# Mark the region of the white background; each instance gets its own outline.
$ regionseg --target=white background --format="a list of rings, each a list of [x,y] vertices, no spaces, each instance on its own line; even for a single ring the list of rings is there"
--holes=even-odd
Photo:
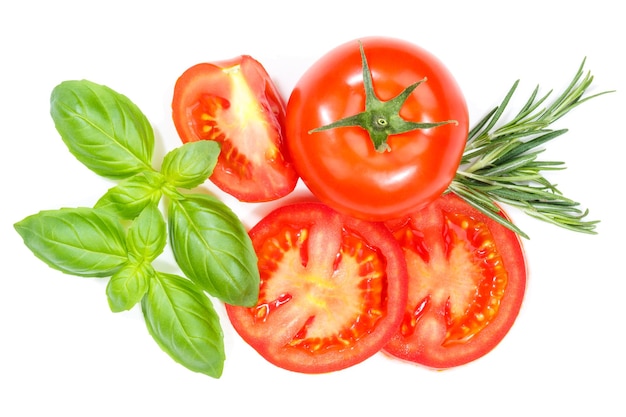
[[[312,415],[386,416],[403,415],[570,415],[625,416],[626,368],[624,334],[626,281],[622,183],[625,97],[624,16],[616,1],[392,1],[200,1],[144,2],[43,0],[3,2],[0,8],[0,175],[2,190],[0,215],[0,416],[72,416],[253,415],[261,416]],[[379,355],[354,368],[333,374],[312,376],[289,373],[268,364],[238,338],[227,321],[223,321],[228,357],[222,379],[216,380],[184,369],[162,352],[148,335],[138,309],[118,314],[110,313],[104,292],[106,280],[77,278],[55,272],[32,256],[13,229],[13,223],[40,210],[92,204],[112,184],[91,173],[70,155],[54,128],[49,112],[49,94],[62,80],[86,78],[109,86],[133,99],[155,127],[160,155],[180,144],[169,114],[174,80],[191,64],[249,54],[262,62],[286,98],[300,75],[320,56],[336,45],[367,35],[395,36],[417,43],[438,56],[455,75],[466,96],[473,122],[498,103],[515,79],[521,79],[520,101],[538,84],[560,91],[570,80],[584,57],[596,78],[592,92],[617,89],[616,93],[590,101],[557,124],[571,131],[548,146],[545,158],[564,160],[569,168],[550,176],[568,196],[590,208],[592,218],[601,220],[597,236],[580,235],[510,212],[531,238],[525,244],[530,270],[527,296],[518,320],[505,340],[488,356],[459,369],[435,372],[391,360]],[[255,206],[239,205],[226,198],[248,225]]]

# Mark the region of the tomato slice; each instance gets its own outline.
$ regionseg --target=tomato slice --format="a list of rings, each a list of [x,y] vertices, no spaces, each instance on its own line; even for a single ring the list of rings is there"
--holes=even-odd
[[[438,369],[444,369],[468,363],[490,352],[509,331],[519,313],[525,292],[527,273],[524,253],[519,237],[513,232],[478,211],[453,194],[446,194],[410,218],[386,223],[404,250],[409,276],[407,307],[402,325],[383,350],[395,357]]]
[[[220,143],[222,148],[217,165],[210,179],[218,187],[241,201],[256,202],[275,200],[288,194],[295,188],[298,177],[285,149],[284,140],[285,105],[277,89],[262,65],[252,57],[244,55],[234,59],[212,63],[197,64],[186,70],[176,82],[172,104],[173,120],[178,133],[183,142],[202,140],[214,140]]]
[[[261,274],[260,293],[257,305],[251,308],[226,305],[228,317],[239,335],[263,357],[271,363],[288,370],[305,373],[322,373],[335,371],[357,364],[380,351],[397,329],[403,318],[407,293],[407,272],[401,248],[387,228],[381,223],[373,223],[345,216],[318,202],[300,202],[280,207],[265,217],[249,232],[258,257],[258,266]]]

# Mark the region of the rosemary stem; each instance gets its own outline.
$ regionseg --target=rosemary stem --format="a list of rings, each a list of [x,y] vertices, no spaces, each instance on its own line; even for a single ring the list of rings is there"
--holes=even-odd
[[[531,217],[577,232],[595,234],[596,221],[585,220],[589,210],[580,210],[578,203],[564,196],[541,172],[548,170],[564,169],[564,163],[559,161],[541,161],[536,159],[544,149],[538,148],[549,141],[566,133],[567,129],[554,130],[549,126],[585,101],[613,91],[605,91],[592,95],[584,96],[593,80],[593,75],[583,72],[584,59],[571,82],[558,97],[548,104],[551,91],[542,96],[538,96],[539,86],[535,88],[526,102],[512,119],[507,121],[501,119],[519,84],[519,80],[515,82],[499,106],[493,109],[470,130],[460,166],[447,191],[455,193],[469,204],[524,237],[529,237],[510,221],[502,218],[497,203],[507,204],[518,208]]]

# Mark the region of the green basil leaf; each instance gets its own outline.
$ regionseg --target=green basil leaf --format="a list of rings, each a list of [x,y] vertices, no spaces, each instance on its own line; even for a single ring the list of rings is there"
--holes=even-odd
[[[43,211],[27,217],[14,225],[15,229],[22,237],[26,246],[39,258],[51,267],[69,274],[87,277],[103,277],[110,276],[117,271],[128,261],[124,230],[118,219],[105,212],[90,208],[62,208],[64,209]]]
[[[256,255],[250,239],[242,223],[226,205],[213,196],[197,194],[193,194],[177,200],[171,200],[169,208],[169,229],[170,241],[175,259],[184,274],[209,293],[227,303],[235,305],[252,306],[257,303],[260,281]]]
[[[190,370],[208,375],[218,379],[222,374],[225,357],[225,353],[222,329],[219,322],[219,317],[215,311],[209,298],[192,282],[176,275],[161,273],[157,273],[151,283],[147,294],[142,301],[142,309],[147,327],[149,332],[161,348],[176,361]]]
[[[165,220],[162,215],[156,204],[150,204],[136,218],[128,229],[127,238],[127,245],[129,256],[135,258],[140,262],[151,262],[157,258],[163,251],[166,244],[167,230]]]
[[[107,284],[106,291],[109,307],[114,312],[119,312],[129,310],[138,303],[139,303],[148,290],[151,278],[155,275],[155,271],[149,263],[144,262],[140,263],[128,263],[113,275]]]
[[[107,191],[96,204],[95,207],[110,211],[114,214],[125,219],[134,219],[149,205],[158,203],[162,196],[162,186],[165,180],[160,173],[153,171],[144,171],[122,181],[118,184]]]
[[[79,81],[65,81],[54,88],[51,97],[51,114],[57,130],[70,151],[77,159],[94,172],[104,177],[115,179],[127,178],[139,172],[150,169],[154,146],[154,132],[145,115],[126,97],[105,86],[85,80]]]
[[[218,156],[220,152],[220,146],[216,141],[203,140],[187,143],[171,151],[165,155],[161,168],[161,172],[165,177],[168,183],[176,187],[190,189],[200,185],[211,175],[216,164]]]

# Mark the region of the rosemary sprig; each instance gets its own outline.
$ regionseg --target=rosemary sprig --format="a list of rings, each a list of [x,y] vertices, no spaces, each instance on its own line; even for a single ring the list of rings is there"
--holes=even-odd
[[[500,209],[495,203],[504,203],[518,208],[533,217],[573,231],[594,234],[597,220],[587,220],[588,210],[580,210],[579,203],[565,197],[554,184],[544,177],[543,172],[564,169],[564,163],[557,161],[544,161],[537,159],[543,150],[540,146],[566,133],[567,129],[552,130],[550,125],[579,105],[595,97],[611,92],[607,91],[585,96],[586,91],[592,83],[593,75],[583,71],[585,59],[573,79],[557,99],[547,103],[552,90],[543,96],[539,96],[539,85],[535,88],[530,97],[515,116],[508,123],[500,120],[518,86],[519,80],[515,82],[500,105],[487,114],[469,133],[465,149],[459,169],[448,189],[485,214],[524,237],[529,237],[511,222],[498,215]]]

